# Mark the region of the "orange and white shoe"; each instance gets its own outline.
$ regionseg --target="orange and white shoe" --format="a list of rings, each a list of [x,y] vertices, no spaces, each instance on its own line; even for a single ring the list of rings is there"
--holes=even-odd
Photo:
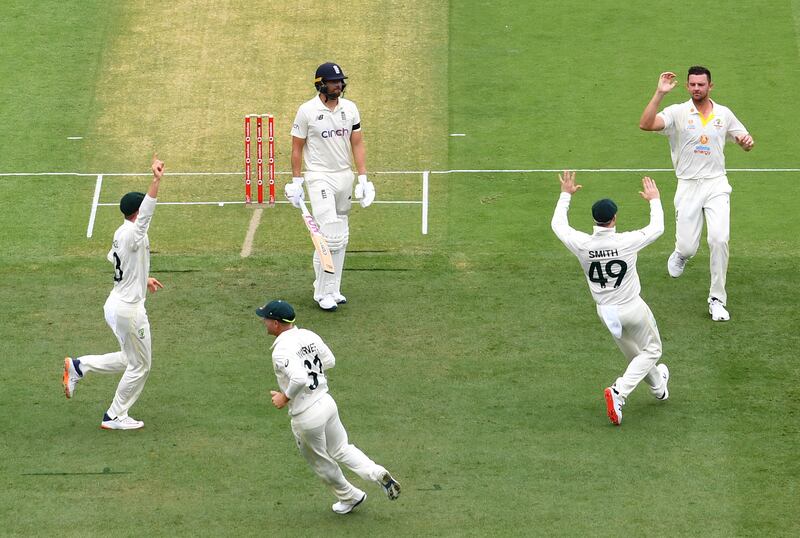
[[[607,408],[607,413],[610,420],[614,425],[620,425],[622,420],[622,412],[621,410],[624,404],[624,399],[616,390],[612,385],[612,387],[606,388],[604,392]]]
[[[69,357],[65,357],[64,362],[64,369],[62,381],[66,398],[69,399],[73,397],[77,382],[83,377],[76,371],[75,362],[80,363],[76,360]]]

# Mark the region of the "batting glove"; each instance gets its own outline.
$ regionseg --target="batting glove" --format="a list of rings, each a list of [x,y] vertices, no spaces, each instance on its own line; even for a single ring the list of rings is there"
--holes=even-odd
[[[291,183],[287,183],[285,187],[285,197],[291,202],[294,207],[299,208],[304,198],[304,191],[302,187],[302,184],[304,180],[302,177],[294,177]]]
[[[360,203],[361,207],[365,208],[372,204],[375,198],[376,191],[373,183],[367,180],[366,174],[358,175],[358,183],[355,188],[355,197]]]

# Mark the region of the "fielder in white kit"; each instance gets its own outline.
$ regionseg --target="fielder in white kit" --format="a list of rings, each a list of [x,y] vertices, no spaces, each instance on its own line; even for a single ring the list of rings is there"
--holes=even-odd
[[[686,87],[692,97],[689,101],[669,106],[657,114],[658,108],[664,96],[676,86],[677,78],[673,72],[664,72],[660,76],[656,92],[642,113],[639,126],[642,130],[659,132],[669,138],[672,159],[678,183],[674,199],[676,222],[676,238],[675,249],[668,261],[668,272],[674,279],[681,275],[689,258],[697,254],[704,217],[707,225],[707,238],[710,254],[710,285],[708,308],[713,321],[726,321],[731,318],[727,309],[726,277],[729,257],[730,217],[730,194],[732,190],[726,175],[724,149],[726,141],[734,142],[748,152],[753,148],[754,140],[730,109],[710,100],[709,93],[713,87],[710,70],[701,66],[689,67]]]
[[[324,273],[316,251],[312,260],[315,274],[314,299],[323,310],[334,311],[338,305],[346,303],[346,297],[340,292],[346,249],[349,239],[349,216],[354,179],[352,168],[354,162],[358,175],[358,183],[355,188],[355,195],[362,207],[367,207],[375,200],[375,186],[367,179],[366,154],[361,127],[361,118],[355,103],[342,97],[346,86],[346,77],[338,64],[327,62],[317,68],[314,83],[318,94],[299,107],[291,130],[292,140],[291,162],[293,178],[285,187],[285,195],[297,208],[304,197],[302,185],[305,179],[312,211],[331,252],[335,269],[334,274]]]
[[[643,379],[649,385],[651,393],[659,400],[668,400],[669,371],[666,365],[658,363],[662,354],[661,338],[652,312],[640,296],[641,286],[636,267],[638,252],[658,238],[664,231],[664,218],[658,190],[654,181],[648,177],[643,178],[643,191],[639,194],[650,203],[650,223],[640,230],[616,233],[617,206],[611,199],[598,200],[591,209],[595,224],[591,235],[575,230],[569,225],[568,214],[571,196],[583,186],[575,184],[575,172],[565,171],[560,177],[561,192],[551,223],[552,229],[565,246],[579,259],[596,305],[598,315],[603,321],[620,349],[630,362],[624,374],[604,391],[608,417],[617,426],[622,422],[622,408],[628,396]]]
[[[147,232],[155,210],[160,181],[163,175],[164,163],[154,156],[152,165],[153,179],[147,193],[133,192],[125,194],[120,201],[120,209],[125,217],[124,222],[115,232],[111,249],[106,257],[114,268],[114,286],[104,305],[105,319],[119,341],[121,351],[100,355],[87,355],[76,358],[67,357],[64,361],[63,384],[66,397],[73,398],[77,382],[91,372],[109,374],[123,372],[112,402],[101,422],[102,429],[125,430],[139,429],[144,426],[144,422],[132,418],[127,414],[141,394],[150,370],[152,349],[149,323],[145,307],[145,299],[148,290],[154,292],[164,287],[157,279],[149,277],[150,255],[150,246]]]
[[[331,509],[338,514],[349,513],[366,499],[366,493],[353,485],[346,479],[339,465],[344,465],[365,480],[376,482],[382,487],[390,500],[396,500],[400,493],[400,485],[385,468],[377,464],[355,446],[349,443],[347,434],[340,420],[336,403],[329,393],[325,371],[335,366],[335,357],[329,348],[316,333],[295,326],[295,311],[291,305],[281,300],[274,300],[255,310],[262,319],[268,333],[276,337],[271,347],[273,367],[280,390],[270,391],[273,405],[279,409],[287,406],[297,447],[317,475],[332,489],[338,500]]]

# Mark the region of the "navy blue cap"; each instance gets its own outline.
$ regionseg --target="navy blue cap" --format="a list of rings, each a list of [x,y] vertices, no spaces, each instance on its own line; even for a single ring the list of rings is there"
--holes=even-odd
[[[129,192],[122,197],[120,201],[120,210],[127,218],[138,211],[145,196],[145,193],[139,192]]]
[[[617,206],[611,199],[601,199],[593,204],[592,209],[592,215],[596,223],[603,224],[610,222],[617,213]]]
[[[272,300],[261,307],[256,309],[256,313],[259,317],[281,321],[287,323],[294,323],[295,319],[295,312],[292,306],[287,302],[280,300]]]

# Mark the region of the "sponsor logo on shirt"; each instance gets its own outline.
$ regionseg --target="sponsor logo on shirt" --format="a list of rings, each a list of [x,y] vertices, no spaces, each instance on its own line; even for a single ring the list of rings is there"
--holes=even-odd
[[[341,113],[341,117],[342,121],[346,121],[346,114],[344,110],[342,110]]]
[[[708,139],[709,140],[707,135],[704,134],[700,136],[700,143],[704,145],[708,143]]]
[[[711,152],[711,148],[709,146],[703,145],[699,145],[695,146],[694,153],[708,156]]]
[[[322,138],[345,137],[349,137],[350,133],[350,129],[345,128],[343,129],[338,129],[324,130],[321,134]]]

